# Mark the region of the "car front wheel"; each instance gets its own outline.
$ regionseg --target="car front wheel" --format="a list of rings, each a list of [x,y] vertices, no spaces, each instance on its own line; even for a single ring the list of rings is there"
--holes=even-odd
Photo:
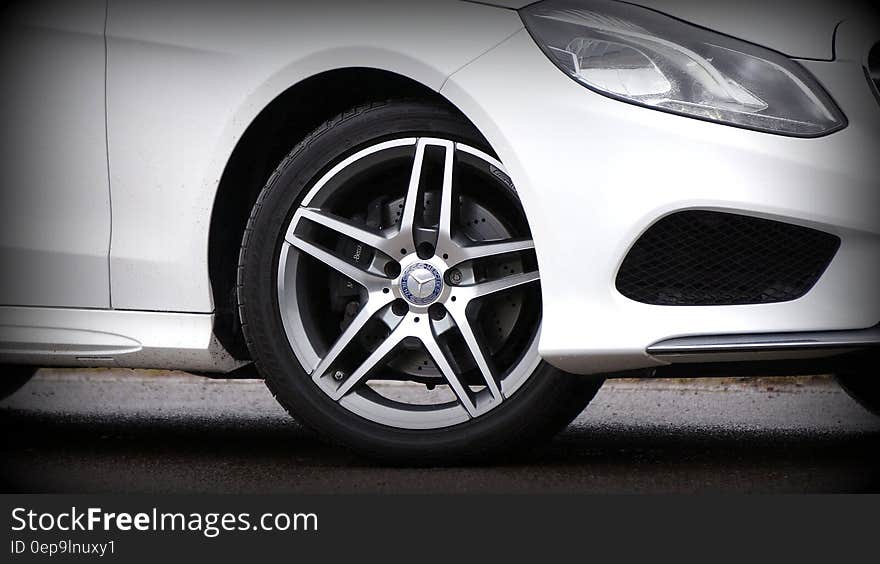
[[[396,101],[356,108],[323,125],[292,150],[268,181],[253,210],[241,248],[238,296],[243,329],[254,360],[279,402],[295,417],[332,439],[373,457],[425,463],[492,454],[524,446],[553,434],[571,421],[594,396],[602,380],[564,373],[543,362],[537,354],[542,312],[539,271],[527,220],[510,178],[476,131],[460,116],[444,108],[422,102]]]

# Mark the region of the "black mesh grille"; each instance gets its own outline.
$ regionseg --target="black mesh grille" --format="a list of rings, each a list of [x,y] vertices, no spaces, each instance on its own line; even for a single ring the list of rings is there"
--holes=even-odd
[[[616,286],[623,295],[640,302],[659,305],[726,305],[771,303],[793,300],[806,294],[824,272],[840,245],[839,238],[824,232],[779,222],[727,213],[696,210],[676,213],[660,220],[642,235],[627,255],[618,273]]]

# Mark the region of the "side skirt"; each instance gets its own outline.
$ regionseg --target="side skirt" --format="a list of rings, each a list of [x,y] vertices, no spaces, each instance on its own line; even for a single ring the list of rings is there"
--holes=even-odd
[[[82,367],[160,368],[199,372],[222,373],[230,372],[244,366],[248,362],[235,360],[220,344],[213,332],[214,314],[29,307],[0,307],[0,363],[27,364],[37,366]]]

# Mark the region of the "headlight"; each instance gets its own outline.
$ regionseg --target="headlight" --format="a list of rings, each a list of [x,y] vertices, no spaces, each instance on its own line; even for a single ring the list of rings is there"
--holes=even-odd
[[[818,136],[843,127],[846,119],[827,94],[799,64],[776,52],[697,27],[651,10],[624,3],[604,0],[546,0],[522,9],[521,14],[529,32],[555,64],[582,84],[600,93],[622,100],[679,114],[768,132],[798,136]]]

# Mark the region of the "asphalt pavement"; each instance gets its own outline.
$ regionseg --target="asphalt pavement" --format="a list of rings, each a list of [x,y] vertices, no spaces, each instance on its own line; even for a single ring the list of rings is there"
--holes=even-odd
[[[0,453],[0,476],[5,492],[172,492],[295,493],[354,492],[364,493],[509,492],[749,492],[772,493],[880,491],[880,419],[863,410],[830,379],[620,380],[607,382],[590,406],[556,439],[517,458],[491,465],[443,468],[406,468],[377,466],[342,449],[326,445],[289,418],[259,380],[218,381],[179,373],[119,370],[45,370],[16,394],[0,403],[0,424],[5,435]]]

